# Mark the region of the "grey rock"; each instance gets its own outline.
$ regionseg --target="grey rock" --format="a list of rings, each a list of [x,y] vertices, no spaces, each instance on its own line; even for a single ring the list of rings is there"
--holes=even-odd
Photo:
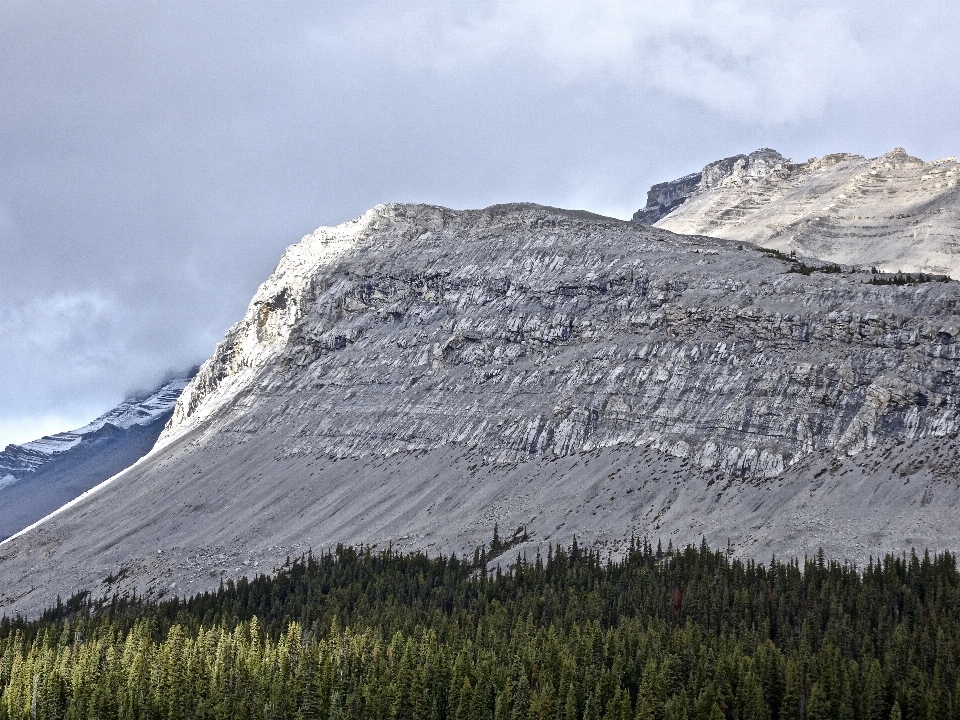
[[[960,493],[956,477],[960,287],[953,283],[871,286],[869,272],[790,274],[788,263],[735,241],[682,235],[585,213],[522,204],[461,212],[423,205],[382,205],[344,226],[320,229],[292,247],[185,391],[154,450],[139,463],[0,547],[0,606],[29,614],[72,590],[161,592],[201,590],[304,551],[343,541],[461,553],[490,538],[494,521],[503,529],[525,524],[534,536],[526,548],[577,537],[617,552],[633,533],[685,541],[731,542],[739,553],[760,558],[816,552],[818,544],[853,560],[912,545],[960,549],[954,518]],[[103,584],[124,569],[120,585]]]
[[[802,257],[893,272],[927,272],[960,277],[960,166],[953,157],[927,162],[908,155],[901,147],[873,159],[845,153],[830,154],[801,163],[792,163],[773,151],[757,151],[745,159],[720,161],[713,175],[704,170],[702,184],[683,201],[655,222],[658,227],[685,234],[707,235],[760,245]]]
[[[676,180],[653,185],[648,192],[646,206],[635,213],[632,218],[634,222],[646,225],[651,225],[672,212],[700,187],[703,173],[692,173]]]
[[[738,155],[711,163],[704,167],[701,173],[701,182],[696,190],[703,192],[719,186],[724,183],[731,184],[760,180],[768,177],[777,169],[789,161],[776,151],[768,148],[761,148],[747,155]]]
[[[780,166],[790,162],[773,149],[763,148],[746,155],[737,155],[713,162],[705,166],[701,172],[690,174],[676,180],[653,185],[648,193],[646,206],[634,213],[633,221],[642,224],[653,225],[677,209],[693,195],[704,192],[720,185],[723,181],[740,182],[765,178]]]

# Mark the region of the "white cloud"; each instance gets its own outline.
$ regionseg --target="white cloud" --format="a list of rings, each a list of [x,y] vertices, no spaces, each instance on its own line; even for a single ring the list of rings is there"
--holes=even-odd
[[[118,295],[97,290],[84,290],[36,296],[0,309],[0,367],[6,380],[0,383],[0,448],[11,442],[18,443],[31,440],[46,434],[80,427],[114,406],[133,391],[152,390],[168,372],[184,370],[190,363],[183,360],[182,346],[187,341],[175,339],[178,328],[170,329]],[[164,337],[159,341],[153,336],[158,333]]]
[[[102,388],[110,384],[105,374],[123,353],[122,312],[115,301],[99,292],[63,292],[36,298],[0,309],[0,367],[10,381],[0,384],[0,444],[33,439],[31,435],[70,428],[70,424],[84,418],[80,425],[93,417],[85,417],[93,407],[102,412]]]
[[[374,51],[388,54],[398,66],[432,70],[451,80],[482,67],[503,68],[505,82],[510,82],[509,73],[535,72],[544,82],[577,86],[601,84],[630,92],[655,91],[693,102],[733,120],[770,122],[795,121],[821,113],[828,100],[848,92],[867,74],[868,59],[840,3],[677,0],[673,2],[606,0],[588,3],[529,0],[489,3],[480,10],[453,5],[438,13],[436,5],[381,6],[378,12],[359,14],[335,34],[327,26],[313,31],[314,41],[345,53]]]
[[[0,309],[0,342],[8,349],[20,346],[29,346],[38,351],[59,351],[66,346],[77,347],[94,343],[100,348],[103,330],[110,331],[119,319],[119,311],[115,301],[96,291],[60,292],[46,297],[32,298],[28,301],[11,307]]]

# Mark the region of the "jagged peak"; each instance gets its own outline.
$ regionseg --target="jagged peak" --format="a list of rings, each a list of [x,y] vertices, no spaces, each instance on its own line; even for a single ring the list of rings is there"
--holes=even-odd
[[[702,171],[702,177],[698,191],[702,192],[723,183],[738,183],[758,180],[767,177],[779,166],[790,161],[777,151],[769,148],[761,148],[746,155],[740,155],[734,156],[708,164]]]
[[[895,168],[920,167],[926,164],[922,159],[909,155],[903,147],[898,147],[875,159],[879,165]]]
[[[682,204],[691,196],[707,191],[723,183],[734,183],[755,181],[767,177],[777,169],[791,161],[773,149],[765,147],[753,151],[748,154],[739,154],[711,162],[704,166],[701,171],[689,174],[675,180],[653,185],[648,192],[646,205],[634,214],[633,221],[642,224],[653,224],[665,217]]]

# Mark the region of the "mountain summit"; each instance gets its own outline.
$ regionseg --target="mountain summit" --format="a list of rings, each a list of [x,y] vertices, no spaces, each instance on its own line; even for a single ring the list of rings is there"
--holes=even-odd
[[[680,233],[704,235],[756,244],[804,257],[889,271],[940,273],[960,278],[960,168],[954,156],[927,163],[898,148],[873,159],[845,153],[832,154],[797,164],[766,148],[706,165],[703,172],[651,187],[646,207],[634,214],[634,220]]]
[[[379,205],[352,222],[314,232],[293,245],[183,393],[156,447],[143,460],[34,528],[0,545],[0,605],[29,613],[77,590],[183,594],[216,587],[224,579],[269,569],[289,556],[339,543],[466,553],[490,539],[495,524],[525,551],[576,538],[595,547],[622,552],[633,534],[680,543],[706,538],[753,557],[794,556],[824,550],[854,560],[912,546],[960,549],[955,513],[960,501],[954,469],[958,461],[960,288],[956,283],[877,284],[875,275],[795,259],[729,240],[684,235],[591,214],[519,203],[459,212],[429,205]]]
[[[634,213],[633,222],[652,225],[671,213],[694,195],[698,195],[708,191],[724,182],[741,182],[768,177],[774,169],[790,162],[777,152],[768,148],[763,148],[746,155],[737,155],[713,162],[704,167],[702,171],[685,176],[676,180],[654,185],[648,192],[646,206]]]

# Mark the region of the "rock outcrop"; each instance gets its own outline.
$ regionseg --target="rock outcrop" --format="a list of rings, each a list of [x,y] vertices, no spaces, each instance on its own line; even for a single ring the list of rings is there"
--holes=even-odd
[[[634,213],[633,221],[642,224],[652,225],[671,213],[692,196],[715,187],[728,178],[735,182],[743,182],[767,177],[777,167],[785,162],[789,162],[774,150],[763,148],[747,155],[738,155],[716,161],[705,166],[701,172],[688,175],[676,180],[654,185],[648,192],[646,206]]]
[[[557,457],[600,447],[651,443],[668,453],[695,458],[701,466],[750,477],[772,477],[813,449],[863,450],[882,423],[915,437],[957,429],[953,345],[944,341],[959,315],[956,286],[939,283],[897,288],[870,285],[870,274],[792,274],[787,263],[725,243],[642,230],[608,219],[528,206],[509,206],[461,213],[425,206],[381,206],[351,225],[317,232],[289,250],[274,275],[256,294],[246,318],[233,328],[185,391],[158,445],[163,446],[196,426],[211,446],[224,446],[299,418],[299,431],[287,442],[287,452],[345,457],[430,449],[457,442],[491,462],[518,462],[534,455]]]
[[[461,212],[421,205],[382,205],[344,226],[320,229],[287,250],[277,269],[183,393],[155,449],[144,460],[28,532],[0,545],[0,605],[30,612],[75,589],[192,592],[298,552],[338,542],[387,543],[447,552],[469,550],[488,538],[493,526],[527,525],[533,544],[579,537],[615,550],[633,533],[696,542],[702,534],[755,556],[812,552],[822,543],[858,561],[871,552],[924,543],[960,548],[952,517],[960,496],[948,459],[957,456],[960,287],[951,282],[877,286],[865,272],[790,272],[796,264],[735,241],[683,235],[584,213],[521,204]],[[102,584],[121,575],[121,586]]]
[[[901,147],[873,159],[842,153],[829,155],[796,164],[767,149],[746,157],[764,156],[752,165],[741,158],[732,164],[728,160],[708,165],[697,188],[655,221],[657,226],[679,233],[704,235],[751,243],[810,258],[885,271],[938,273],[960,278],[960,166],[953,157],[927,163],[909,155]]]
[[[634,222],[647,225],[652,225],[670,213],[682,204],[689,197],[700,188],[702,173],[692,173],[676,180],[657,184],[651,187],[648,192],[646,206],[637,211],[632,218]]]

